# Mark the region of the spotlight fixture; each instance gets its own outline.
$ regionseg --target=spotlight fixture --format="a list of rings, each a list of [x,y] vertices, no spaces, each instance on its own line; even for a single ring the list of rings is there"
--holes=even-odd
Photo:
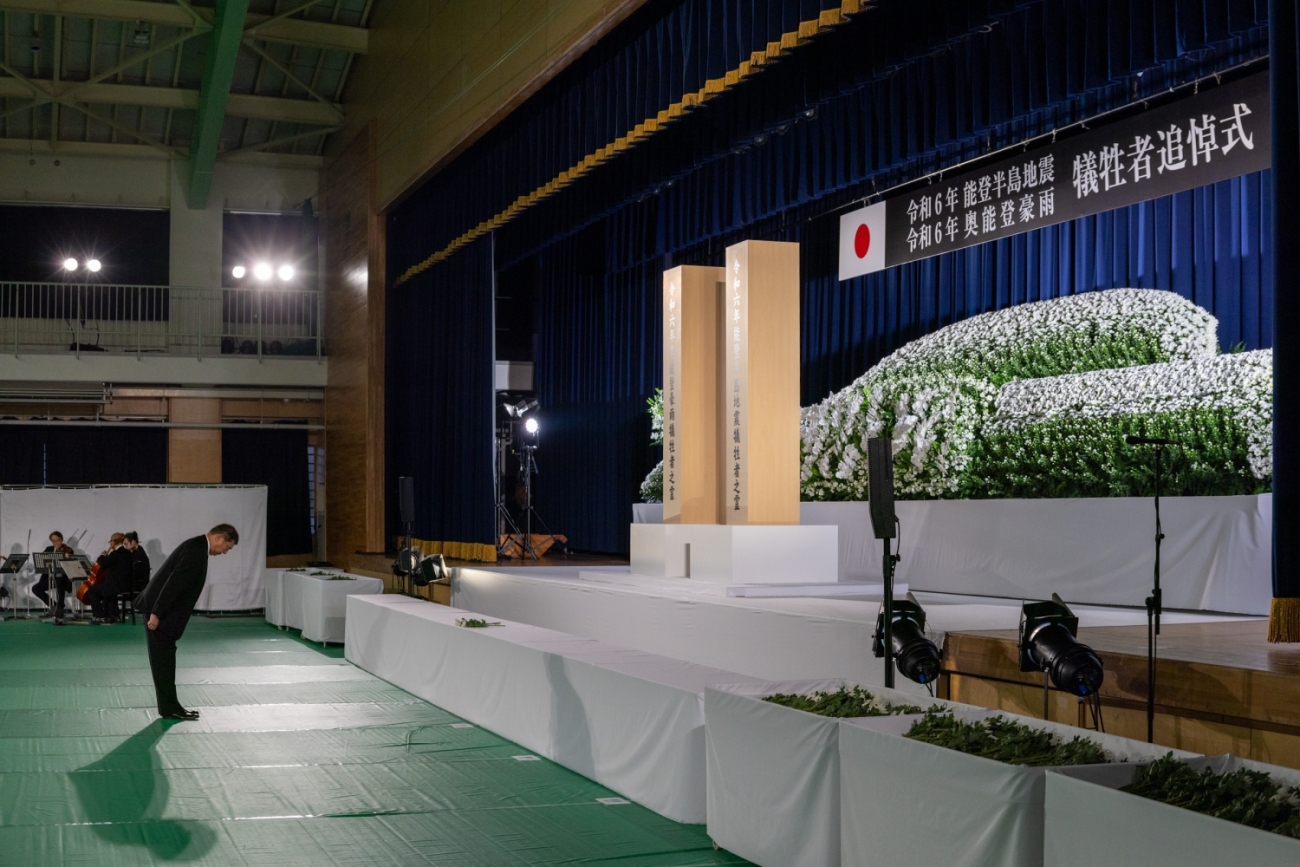
[[[412,574],[412,583],[418,586],[424,586],[441,581],[447,578],[448,574],[444,556],[440,553],[423,558],[419,565],[419,569]]]
[[[255,265],[253,271],[254,277],[258,280],[263,282],[271,279],[273,272],[272,266],[264,261]]]
[[[808,120],[816,119],[818,115],[818,110],[816,106],[803,110],[801,113],[802,118]]]
[[[79,265],[77,259],[70,257],[64,260],[62,264],[65,271],[71,272],[76,271]]]
[[[142,21],[137,21],[134,28],[132,40],[134,45],[138,47],[148,47],[150,42],[150,27]]]
[[[530,434],[537,434],[539,427],[538,420],[534,417],[529,417],[524,424],[525,430]]]
[[[102,266],[100,261],[93,258],[87,261],[86,266],[90,272],[97,273],[100,271]]]
[[[392,566],[393,574],[400,576],[414,576],[419,570],[422,553],[418,548],[408,546],[399,550]]]
[[[277,271],[277,275],[281,281],[289,281],[293,279],[296,270],[290,265],[285,264],[280,266]]]
[[[910,593],[902,600],[895,600],[892,605],[892,622],[891,639],[893,655],[899,673],[910,680],[923,685],[931,684],[938,679],[940,668],[940,655],[936,644],[925,636],[925,613],[916,598]],[[885,656],[884,640],[885,612],[882,604],[873,638],[872,650],[877,659]]]
[[[246,268],[242,265],[237,265],[232,268],[232,276],[236,279],[243,279],[247,272]]]
[[[1031,602],[1023,604],[1019,632],[1019,663],[1021,672],[1042,671],[1048,673],[1054,685],[1060,690],[1083,698],[1097,693],[1103,681],[1103,664],[1091,648],[1077,641],[1078,619],[1058,595],[1054,593],[1050,602]]]
[[[528,413],[537,410],[539,406],[538,401],[534,398],[521,398],[514,403],[504,403],[502,405],[508,416],[512,418],[521,418]]]

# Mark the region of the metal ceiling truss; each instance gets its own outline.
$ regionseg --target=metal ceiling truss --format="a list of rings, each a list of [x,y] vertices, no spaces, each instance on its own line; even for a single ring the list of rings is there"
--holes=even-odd
[[[195,6],[186,0],[0,0],[0,139],[47,141],[55,151],[64,142],[95,144],[137,143],[191,161],[191,203],[203,202],[214,161],[245,152],[320,154],[327,136],[343,126],[344,115],[339,103],[354,56],[368,50],[367,22],[373,0],[251,0],[233,0],[214,0],[214,8]],[[186,52],[191,40],[208,35],[209,49],[200,76],[197,51]],[[226,116],[245,119],[237,128],[225,123]],[[50,51],[52,63],[42,58],[41,46]],[[96,68],[106,58],[111,66]]]

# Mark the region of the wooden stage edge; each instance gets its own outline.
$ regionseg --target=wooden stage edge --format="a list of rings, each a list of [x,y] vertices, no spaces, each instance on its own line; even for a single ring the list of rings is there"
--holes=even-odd
[[[1268,644],[1266,620],[1163,624],[1160,636],[1154,732],[1156,744],[1212,755],[1224,753],[1300,769],[1300,644]],[[953,700],[1042,718],[1044,706],[1043,674],[1019,672],[1015,631],[996,630],[947,633],[944,644],[940,694]],[[1093,648],[1104,664],[1105,677],[1101,693],[1105,731],[1145,742],[1147,681],[1146,626],[1081,628],[1078,639]],[[1048,713],[1051,720],[1081,726],[1085,711],[1074,696],[1052,689],[1048,691]]]

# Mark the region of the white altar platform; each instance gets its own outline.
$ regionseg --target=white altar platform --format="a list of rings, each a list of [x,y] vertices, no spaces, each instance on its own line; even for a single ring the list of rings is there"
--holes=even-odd
[[[895,504],[901,527],[897,580],[917,590],[1010,598],[1047,599],[1054,591],[1071,603],[1141,607],[1152,586],[1155,524],[1153,501],[1148,498],[1076,498],[1072,499],[899,501]],[[1272,494],[1222,497],[1163,497],[1162,586],[1166,608],[1267,615],[1271,600]],[[839,580],[881,582],[882,545],[873,536],[866,502],[801,503],[801,524],[838,527]],[[634,504],[633,524],[661,521],[661,505]]]
[[[676,821],[702,824],[706,818],[704,688],[708,684],[750,682],[750,677],[505,620],[498,626],[467,628],[455,625],[457,619],[484,615],[403,596],[350,596],[347,601],[346,656],[354,664],[426,700],[556,762]]]
[[[766,680],[841,678],[865,685],[883,685],[883,664],[870,653],[871,636],[881,601],[878,593],[849,597],[741,598],[724,596],[703,582],[634,576],[627,567],[602,567],[598,572],[559,567],[460,568],[452,569],[452,605],[485,616],[511,620]],[[1017,629],[1022,600],[914,591],[927,613],[931,637],[939,644],[948,630]],[[1144,609],[1084,605],[1068,600],[1083,626],[1144,625]],[[1245,616],[1166,611],[1164,623],[1251,619]],[[898,688],[924,695],[924,688],[900,679]]]

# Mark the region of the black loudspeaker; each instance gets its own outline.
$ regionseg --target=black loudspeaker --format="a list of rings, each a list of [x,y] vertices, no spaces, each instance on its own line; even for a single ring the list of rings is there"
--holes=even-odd
[[[414,501],[413,478],[408,476],[399,478],[399,505],[402,524],[409,524],[414,522]]]
[[[896,522],[894,505],[892,444],[889,438],[872,438],[867,441],[870,514],[875,537],[879,539],[895,538],[896,534]]]

